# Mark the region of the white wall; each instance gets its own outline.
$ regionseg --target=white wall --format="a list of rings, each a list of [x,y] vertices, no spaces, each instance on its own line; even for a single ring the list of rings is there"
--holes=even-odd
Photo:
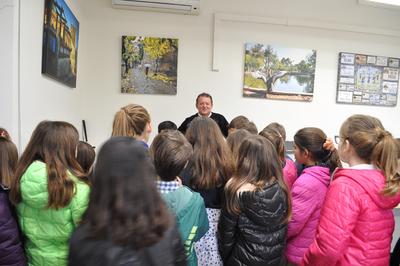
[[[0,34],[1,38],[0,45],[0,95],[1,93],[0,102],[0,127],[4,127],[8,130],[14,141],[18,142],[18,101],[17,78],[18,68],[17,70],[18,44],[17,37],[18,21],[17,17],[18,11],[18,2],[15,0],[0,0]]]
[[[211,93],[214,98],[214,111],[224,114],[228,120],[238,115],[243,114],[249,117],[261,128],[273,121],[281,122],[287,129],[289,139],[300,127],[313,126],[322,127],[330,136],[337,134],[341,123],[345,118],[354,113],[363,113],[378,116],[383,122],[396,136],[400,136],[400,130],[397,126],[399,108],[346,105],[335,104],[338,52],[343,51],[400,57],[400,39],[366,34],[354,34],[337,31],[319,30],[296,27],[271,26],[249,23],[223,22],[220,27],[221,50],[218,55],[220,59],[220,72],[211,72],[212,53],[213,15],[216,12],[284,18],[305,18],[317,22],[321,20],[339,24],[344,24],[399,29],[400,21],[400,12],[357,5],[356,0],[316,0],[258,1],[204,0],[200,16],[187,16],[112,9],[110,0],[85,0],[83,5],[88,31],[85,48],[81,46],[79,53],[80,66],[79,77],[85,100],[85,116],[88,126],[89,139],[96,147],[111,134],[111,126],[114,113],[122,106],[132,102],[141,104],[147,108],[152,116],[154,129],[163,120],[172,120],[179,125],[185,117],[195,113],[194,101],[197,94],[204,91]],[[242,98],[244,43],[249,41],[282,45],[291,47],[312,48],[317,50],[317,64],[314,99],[311,103]],[[149,95],[132,95],[120,93],[121,35],[137,35],[179,38],[178,72],[178,92],[176,96]]]
[[[82,105],[84,101],[83,96],[83,89],[81,85],[80,64],[81,57],[78,58],[78,70],[77,87],[73,89],[62,84],[41,74],[43,25],[44,0],[22,0],[20,3],[20,102],[21,124],[21,146],[24,147],[27,143],[34,128],[39,122],[46,119],[53,120],[64,120],[74,124],[79,130],[81,127],[81,122],[83,112]],[[80,6],[83,1],[75,0],[66,1],[80,23],[80,31],[78,51],[85,45],[86,39],[90,36],[86,32],[86,27],[85,18],[82,14]]]

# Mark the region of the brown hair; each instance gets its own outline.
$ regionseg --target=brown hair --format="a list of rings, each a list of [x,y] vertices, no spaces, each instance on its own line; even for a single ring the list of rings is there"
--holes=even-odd
[[[197,117],[191,122],[186,134],[188,141],[192,144],[194,152],[192,157],[188,164],[188,168],[192,175],[190,185],[199,189],[207,189],[224,186],[226,182],[232,175],[234,167],[231,152],[216,122],[208,117]]]
[[[27,169],[34,161],[39,160],[45,163],[47,168],[48,204],[48,208],[58,209],[66,206],[70,203],[75,191],[75,183],[68,175],[69,172],[83,181],[88,182],[82,170],[75,157],[75,151],[78,144],[79,134],[75,127],[67,122],[59,121],[43,121],[36,127],[26,148],[19,160],[10,196],[11,201],[16,205],[21,201],[20,180]]]
[[[232,119],[228,126],[228,129],[240,129],[245,127],[248,122],[249,124],[249,119],[246,117],[242,115],[241,115]]]
[[[283,140],[284,141],[286,141],[286,132],[284,126],[276,122],[273,122],[266,126],[263,130],[268,129],[274,130],[279,133]]]
[[[394,195],[399,191],[400,177],[398,170],[398,161],[399,147],[396,141],[389,132],[385,130],[379,119],[368,115],[357,114],[350,117],[342,124],[340,131],[340,137],[348,141],[352,146],[359,157],[369,163],[371,163],[384,172],[386,179],[386,185],[383,191],[384,195]]]
[[[92,167],[95,160],[95,151],[93,147],[88,143],[83,141],[79,141],[77,148],[77,153],[76,158],[86,176],[90,175],[92,171]]]
[[[213,99],[211,95],[207,93],[203,92],[204,93],[201,93],[197,96],[196,101],[196,106],[198,103],[198,101],[200,97],[205,97],[210,98],[211,102],[211,105],[213,105]]]
[[[123,136],[134,137],[139,136],[143,133],[145,129],[147,124],[151,122],[150,116],[146,109],[140,105],[136,104],[129,104],[123,107],[118,111],[116,113],[114,117],[112,136]]]
[[[166,130],[168,131],[163,131],[155,137],[150,148],[150,153],[153,159],[156,171],[161,180],[167,181],[171,181],[175,179],[183,169],[193,153],[193,148],[187,140],[182,133],[176,130]]]
[[[5,187],[10,188],[12,184],[12,182],[14,178],[14,172],[15,172],[18,160],[18,152],[16,147],[14,143],[10,140],[5,137],[0,136],[0,184],[4,186]]]
[[[229,147],[232,152],[232,156],[235,164],[237,164],[237,162],[239,155],[239,149],[242,142],[251,135],[247,130],[243,129],[239,129],[229,134],[226,140]]]
[[[267,127],[258,134],[263,137],[264,137],[270,141],[274,146],[276,151],[277,151],[278,156],[281,163],[281,165],[283,165],[285,161],[285,148],[284,141],[282,137],[277,131]]]
[[[297,131],[294,137],[294,142],[297,147],[302,151],[307,150],[310,154],[317,165],[325,165],[329,167],[331,174],[337,167],[341,167],[341,163],[336,149],[332,151],[323,147],[323,146],[326,141],[327,137],[325,133],[321,129],[313,127],[307,127]]]
[[[0,128],[0,137],[6,138],[6,139],[11,141],[11,138],[7,130],[3,128]]]
[[[93,180],[88,207],[81,222],[88,226],[90,236],[99,239],[110,239],[119,245],[139,249],[150,246],[160,241],[173,222],[172,217],[156,188],[155,182],[156,174],[147,149],[139,142],[130,137],[112,137],[102,146],[99,152],[93,174]]]
[[[256,135],[258,134],[258,130],[256,125],[255,124],[255,123],[250,121],[250,122],[245,125],[244,129],[245,129],[252,134]]]
[[[263,137],[255,135],[251,135],[244,140],[239,149],[239,155],[237,168],[237,172],[227,184],[225,188],[225,193],[227,208],[228,212],[232,214],[240,214],[240,207],[237,192],[244,184],[251,184],[256,187],[256,191],[260,191],[264,189],[266,185],[271,184],[276,181],[286,195],[286,199],[288,207],[288,212],[286,218],[281,222],[288,223],[291,213],[291,203],[289,191],[283,179],[282,167],[272,143]]]

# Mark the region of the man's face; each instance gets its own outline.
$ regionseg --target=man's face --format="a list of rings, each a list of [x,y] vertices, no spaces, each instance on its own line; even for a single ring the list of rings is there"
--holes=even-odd
[[[197,102],[196,107],[198,111],[201,116],[209,116],[210,112],[211,113],[213,105],[212,106],[211,99],[208,97],[199,97],[199,98]]]

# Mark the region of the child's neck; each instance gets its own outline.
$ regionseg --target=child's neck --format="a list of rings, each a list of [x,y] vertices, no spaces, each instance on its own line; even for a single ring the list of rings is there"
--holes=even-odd
[[[311,160],[306,161],[304,164],[304,165],[309,167],[310,166],[315,166],[316,164],[316,162],[315,161],[310,159]]]
[[[347,162],[350,168],[351,167],[352,167],[356,165],[365,164],[371,164],[365,160],[355,157],[351,157],[353,158],[349,158],[348,162]]]

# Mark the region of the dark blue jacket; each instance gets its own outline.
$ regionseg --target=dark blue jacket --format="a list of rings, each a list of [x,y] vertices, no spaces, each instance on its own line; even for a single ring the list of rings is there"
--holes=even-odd
[[[24,252],[23,247],[20,240],[20,236],[17,223],[12,211],[8,198],[8,191],[4,187],[0,185],[0,265],[19,266],[26,265],[26,261]]]

